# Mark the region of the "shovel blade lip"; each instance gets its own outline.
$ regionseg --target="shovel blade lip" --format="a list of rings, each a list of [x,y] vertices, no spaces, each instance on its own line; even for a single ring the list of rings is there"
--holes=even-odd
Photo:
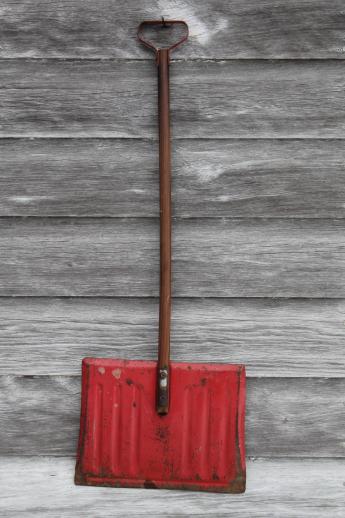
[[[127,479],[100,477],[95,477],[81,473],[76,470],[75,479],[75,485],[92,486],[104,487],[123,488],[154,489],[181,490],[221,493],[231,493],[235,494],[245,492],[246,488],[246,479],[245,472],[239,475],[232,481],[227,484],[212,482],[172,480],[159,480],[137,479]]]
[[[194,370],[216,371],[241,372],[245,372],[245,365],[241,364],[232,364],[216,362],[181,362],[171,361],[169,366],[173,369],[179,368],[180,369],[185,369],[189,371]],[[128,366],[142,368],[157,368],[157,361],[151,360],[143,360],[137,359],[133,360],[125,359],[101,358],[86,357],[82,359],[82,366],[90,366],[111,367],[115,365],[120,365],[124,367]]]
[[[157,415],[155,408],[157,361],[98,358],[85,358],[82,363],[82,391],[80,429],[75,480],[77,485],[122,487],[178,489],[200,491],[239,493],[245,491],[246,474],[245,469],[244,418],[245,406],[245,367],[241,365],[210,363],[171,362],[171,401],[169,413],[165,416]]]

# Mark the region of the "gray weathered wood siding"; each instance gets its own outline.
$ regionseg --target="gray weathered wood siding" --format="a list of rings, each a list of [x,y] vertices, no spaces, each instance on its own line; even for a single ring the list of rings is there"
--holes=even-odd
[[[302,517],[343,518],[344,514],[344,462],[338,459],[257,459],[248,461],[248,488],[246,493],[240,497],[225,495],[195,493],[183,494],[173,491],[137,490],[124,489],[115,492],[106,488],[95,487],[91,488],[74,486],[71,474],[74,468],[74,462],[72,458],[56,457],[4,457],[0,465],[0,476],[2,480],[2,491],[7,496],[0,499],[0,510],[3,516],[33,518],[40,516],[47,518],[67,518],[86,515],[95,518],[128,518],[148,516],[148,508],[152,518],[171,517],[216,518],[220,517],[251,518],[281,518]]]
[[[193,0],[162,1],[158,0],[100,0],[96,3],[92,0],[48,0],[44,2],[37,0],[3,0],[2,20],[4,29],[1,35],[1,57],[67,57],[139,59],[147,59],[147,54],[135,41],[136,28],[141,20],[154,19],[163,14],[167,18],[186,20],[190,27],[190,40],[188,46],[179,50],[179,56],[186,59],[201,58],[314,58],[344,58],[343,28],[345,12],[342,0],[270,0],[264,2],[235,0],[211,0],[204,2]]]
[[[344,65],[342,60],[224,60],[190,61],[175,62],[171,68],[172,135],[177,139],[198,138],[341,138],[345,136],[345,112],[343,92],[345,88]],[[157,73],[153,55],[148,54],[150,60],[144,61],[77,59],[4,59],[0,61],[0,137],[93,137],[148,138],[157,137],[157,101],[155,94]]]
[[[36,518],[162,516],[300,518],[345,517],[345,144],[345,5],[343,0],[266,0],[152,1],[116,0],[3,0],[0,10],[0,450],[0,516]],[[248,490],[245,495],[214,495],[180,492],[73,487],[73,466],[78,428],[81,359],[85,356],[155,358],[157,337],[159,228],[156,75],[153,55],[137,44],[135,35],[138,22],[162,16],[187,20],[190,26],[190,41],[173,55],[171,78],[173,185],[173,279],[172,358],[180,360],[246,363],[248,378],[247,419]]]

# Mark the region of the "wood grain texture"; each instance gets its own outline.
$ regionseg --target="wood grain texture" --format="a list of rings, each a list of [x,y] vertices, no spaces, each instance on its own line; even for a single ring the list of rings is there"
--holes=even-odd
[[[177,361],[245,363],[247,376],[296,377],[345,377],[344,321],[345,305],[344,300],[224,299],[175,299],[173,303],[172,326],[172,359]],[[79,374],[81,357],[104,357],[154,359],[157,353],[158,319],[158,301],[154,299],[80,299],[0,298],[0,374],[33,375]]]
[[[142,20],[161,17],[184,19],[190,26],[190,39],[188,44],[177,53],[175,57],[218,58],[268,58],[281,57],[342,58],[344,54],[343,26],[344,22],[344,5],[341,0],[283,1],[271,0],[261,3],[251,0],[244,3],[240,0],[199,2],[195,0],[162,1],[158,0],[125,1],[99,0],[96,4],[90,0],[49,0],[42,2],[35,0],[4,0],[1,16],[2,33],[0,41],[2,57],[25,56],[95,57],[142,58],[147,55],[136,42],[136,28]]]
[[[247,138],[345,138],[345,113],[344,100],[345,78],[342,60],[306,61],[244,61],[194,62],[177,62],[171,68],[171,99],[173,136],[177,138]],[[145,62],[104,61],[100,60],[0,60],[0,136],[131,137],[157,137],[157,121],[156,68],[153,60]]]
[[[248,378],[247,385],[246,446],[248,455],[268,457],[345,457],[345,451],[343,427],[345,411],[345,379],[269,378]],[[2,418],[0,432],[0,455],[75,455],[79,424],[80,398],[80,376],[67,377],[63,376],[32,376],[26,377],[0,376],[0,411]]]
[[[344,460],[337,459],[331,460],[287,460],[265,459],[249,460],[247,464],[247,490],[245,494],[237,496],[162,490],[134,489],[122,489],[74,486],[73,482],[74,458],[16,458],[1,458],[0,469],[0,480],[4,495],[0,501],[0,512],[7,518],[15,518],[22,516],[29,518],[56,518],[85,517],[85,513],[94,518],[105,518],[142,516],[161,517],[214,517],[257,518],[261,516],[268,518],[290,518],[295,517],[316,518],[343,518],[345,510],[344,499]]]
[[[345,152],[343,140],[273,140],[261,139],[205,140],[174,140],[172,153],[173,169],[173,208],[175,216],[192,217],[317,217],[345,217],[345,187],[344,176]],[[116,139],[1,139],[0,144],[0,216],[159,216],[157,143],[148,140]]]
[[[344,220],[236,219],[187,219],[176,221],[173,226],[173,291],[175,296],[210,297],[343,297],[345,293],[345,245]],[[158,219],[64,218],[60,219],[28,218],[2,218],[0,222],[0,287],[2,296],[158,296],[159,265]]]

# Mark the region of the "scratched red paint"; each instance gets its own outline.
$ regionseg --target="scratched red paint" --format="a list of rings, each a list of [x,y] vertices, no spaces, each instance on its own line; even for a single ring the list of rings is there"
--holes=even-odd
[[[82,367],[82,393],[81,422],[75,482],[79,484],[124,487],[166,488],[221,492],[243,492],[245,488],[245,456],[244,433],[245,390],[245,368],[240,365],[214,364],[196,364],[171,362],[171,396],[169,413],[165,416],[159,416],[155,409],[157,363],[153,361],[134,361],[85,358]]]

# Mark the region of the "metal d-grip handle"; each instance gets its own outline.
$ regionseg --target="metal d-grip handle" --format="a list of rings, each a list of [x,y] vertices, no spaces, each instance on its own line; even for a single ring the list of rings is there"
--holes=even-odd
[[[158,357],[157,374],[157,391],[156,410],[158,414],[167,414],[169,409],[170,368],[170,331],[171,309],[171,168],[170,135],[169,90],[169,52],[187,40],[188,34],[188,27],[185,22],[176,20],[163,20],[145,21],[140,24],[138,30],[138,39],[146,46],[155,51],[158,70],[158,94],[159,116],[159,163],[160,185],[160,288],[159,321]],[[166,48],[158,48],[151,42],[145,38],[144,29],[148,26],[157,26],[168,27],[176,24],[183,25],[186,30],[184,35],[174,44]]]
[[[166,50],[171,51],[181,44],[187,40],[188,36],[188,26],[185,21],[179,20],[165,20],[163,16],[160,20],[152,20],[144,21],[139,25],[137,34],[140,42],[147,47],[153,50],[157,53],[161,50]],[[154,26],[159,27],[166,28],[174,26],[179,25],[184,26],[185,32],[178,41],[174,43],[170,46],[164,49],[156,47],[156,45],[145,37],[144,31],[146,27]]]

